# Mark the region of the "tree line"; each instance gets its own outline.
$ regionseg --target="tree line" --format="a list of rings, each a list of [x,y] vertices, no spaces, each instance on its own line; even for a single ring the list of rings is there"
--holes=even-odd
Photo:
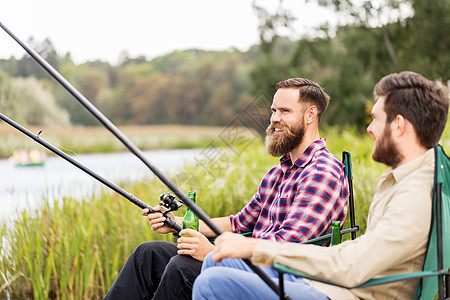
[[[207,51],[195,49],[174,52],[149,60],[145,56],[135,57],[124,56],[120,64],[112,65],[103,61],[89,61],[75,66],[69,54],[58,54],[50,40],[38,41],[31,40],[27,42],[116,124],[171,124],[226,125],[237,117],[245,115],[245,109],[258,102],[267,113],[276,82],[291,77],[307,77],[321,84],[331,97],[330,107],[322,122],[329,125],[352,125],[363,128],[367,122],[372,101],[372,85],[387,73],[409,70],[421,73],[427,77],[446,83],[450,78],[450,41],[449,37],[450,19],[450,2],[439,0],[381,1],[378,7],[370,1],[332,0],[319,0],[319,4],[334,8],[337,14],[348,17],[350,21],[332,30],[325,24],[316,30],[320,33],[313,38],[308,37],[292,40],[277,33],[283,28],[289,28],[294,20],[289,11],[282,9],[282,0],[276,13],[270,13],[255,0],[253,5],[259,19],[260,43],[245,51],[232,50],[224,51]],[[29,56],[25,55],[19,59],[0,59],[0,110],[11,117],[32,125],[98,125],[97,121],[91,117],[79,103],[53,80]],[[400,17],[405,3],[409,5],[410,14],[405,17]],[[387,15],[398,15],[387,21],[381,18]]]

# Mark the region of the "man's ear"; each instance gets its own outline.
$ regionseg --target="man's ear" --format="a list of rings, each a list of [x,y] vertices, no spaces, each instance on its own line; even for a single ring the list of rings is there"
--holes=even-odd
[[[405,119],[402,115],[398,114],[393,121],[392,123],[391,121],[392,126],[391,130],[398,136],[400,136],[404,134],[407,129],[407,126],[410,125],[407,119]]]
[[[314,120],[318,119],[318,111],[317,106],[313,105],[311,105],[305,110],[304,117],[306,124],[308,124],[308,125],[314,122]]]

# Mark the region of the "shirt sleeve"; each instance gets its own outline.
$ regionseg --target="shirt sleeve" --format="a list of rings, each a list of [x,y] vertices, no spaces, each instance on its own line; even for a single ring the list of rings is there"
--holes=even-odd
[[[232,231],[238,233],[250,232],[254,231],[254,228],[259,219],[262,208],[262,203],[263,199],[267,199],[268,195],[270,195],[274,186],[277,182],[279,177],[282,172],[280,166],[278,165],[268,171],[263,178],[260,183],[258,187],[257,193],[255,193],[250,202],[242,208],[242,210],[236,214],[230,216],[230,220],[232,225]]]
[[[332,247],[322,247],[311,245],[280,243],[269,241],[260,240],[254,250],[253,263],[271,266],[274,263],[279,263],[313,276],[346,286],[352,286],[360,284],[380,273],[395,267],[423,254],[425,250],[431,217],[431,205],[430,188],[407,186],[398,191],[380,219],[373,230],[354,240],[346,241],[339,245]]]
[[[325,234],[331,225],[331,222],[337,220],[342,223],[345,220],[348,190],[345,177],[338,178],[332,173],[325,170],[316,170],[304,178],[298,185],[300,188],[291,204],[286,206],[280,205],[279,210],[287,210],[286,216],[279,229],[262,238],[281,242],[300,242]]]
[[[246,205],[244,207],[240,212],[235,215],[230,215],[230,219],[232,226],[232,231],[236,233],[252,232],[259,216],[261,210],[260,195],[259,190],[252,198],[250,202]]]

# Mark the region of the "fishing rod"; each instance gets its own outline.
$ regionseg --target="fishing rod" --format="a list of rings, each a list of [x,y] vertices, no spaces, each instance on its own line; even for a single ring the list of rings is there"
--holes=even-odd
[[[0,112],[0,119],[1,119],[13,127],[26,135],[52,152],[56,154],[70,163],[83,171],[99,181],[140,208],[149,210],[149,213],[156,213],[159,211],[154,211],[153,208],[136,197],[133,194],[129,193],[88,168],[50,143],[40,137],[40,131],[37,135],[32,133],[32,132],[6,116]],[[166,218],[165,224],[178,232],[181,231],[181,227],[172,219]],[[171,200],[170,197],[161,197],[162,203],[160,203],[169,208],[172,204],[167,200]]]
[[[0,27],[12,38],[38,63],[58,82],[84,106],[90,113],[96,117],[98,121],[114,135],[136,156],[186,205],[218,236],[223,232],[216,224],[215,225],[206,213],[198,206],[177,186],[167,177],[148,161],[140,149],[136,146],[101,112],[83,95],[74,87],[57,71],[44,59],[35,51],[22,41],[0,21]],[[275,292],[280,296],[280,289],[271,278],[258,267],[254,265],[248,258],[243,261]],[[288,295],[284,295],[285,299],[289,299]]]

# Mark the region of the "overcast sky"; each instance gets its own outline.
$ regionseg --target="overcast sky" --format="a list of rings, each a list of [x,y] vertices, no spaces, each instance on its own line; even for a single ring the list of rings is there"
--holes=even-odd
[[[258,42],[258,35],[256,14],[251,5],[252,0],[161,0],[157,1],[147,0],[81,0],[73,1],[51,0],[3,0],[0,5],[0,21],[23,41],[27,41],[29,37],[42,41],[48,37],[60,55],[70,52],[73,60],[77,63],[97,59],[105,60],[116,64],[120,54],[125,49],[131,57],[143,55],[150,59],[159,55],[173,51],[191,48],[199,48],[209,50],[225,50],[234,47],[244,51],[254,44]],[[311,4],[307,5],[301,0],[285,0],[285,6],[290,8],[298,20],[295,24],[295,33],[291,33],[292,38],[298,38],[320,22],[332,18],[332,14]],[[25,52],[0,28],[0,58],[8,58],[12,55],[20,58]],[[276,5],[277,0],[268,2]]]

